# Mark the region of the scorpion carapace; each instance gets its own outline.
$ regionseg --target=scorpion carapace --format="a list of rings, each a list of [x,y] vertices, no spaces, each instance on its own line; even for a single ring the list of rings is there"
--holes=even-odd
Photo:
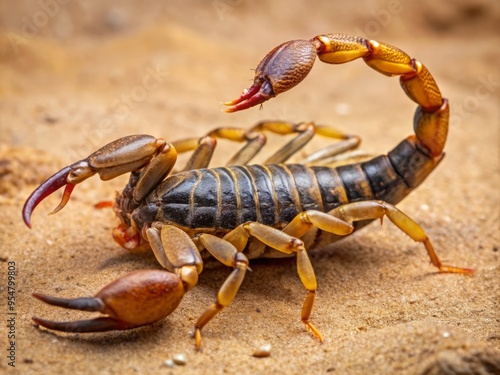
[[[56,212],[67,203],[74,186],[97,173],[103,181],[130,172],[129,183],[113,204],[121,223],[113,232],[114,239],[125,248],[149,245],[164,270],[144,270],[126,275],[105,287],[93,298],[62,299],[34,293],[36,298],[52,305],[88,311],[99,311],[108,316],[86,321],[55,322],[33,317],[36,323],[50,329],[71,332],[92,332],[133,328],[160,320],[176,309],[186,291],[195,286],[203,266],[202,254],[204,250],[225,265],[234,269],[220,289],[214,304],[208,307],[195,324],[196,347],[201,347],[201,328],[232,302],[245,276],[250,259],[260,257],[296,256],[298,276],[307,292],[300,319],[316,338],[322,340],[321,334],[310,320],[317,288],[316,278],[307,251],[322,242],[337,240],[372,220],[386,216],[408,236],[424,245],[433,264],[441,272],[472,274],[473,269],[442,265],[428,237],[420,226],[394,206],[424,180],[442,159],[448,127],[448,101],[442,98],[436,83],[424,65],[388,44],[341,34],[319,35],[309,41],[289,41],[273,49],[257,67],[254,84],[236,100],[227,103],[229,112],[235,112],[261,103],[297,85],[310,71],[317,55],[321,61],[337,64],[361,58],[371,67],[387,76],[400,75],[402,88],[418,105],[414,120],[415,135],[408,137],[386,155],[359,160],[351,153],[360,143],[359,137],[345,134],[330,127],[307,122],[295,124],[284,121],[264,121],[247,130],[236,128],[217,128],[201,138],[191,138],[170,143],[147,135],[128,136],[110,143],[83,160],[61,170],[36,189],[25,203],[22,216],[29,227],[34,206],[60,187],[67,186]],[[208,168],[218,138],[244,143],[243,147],[229,160],[226,167]],[[295,136],[262,164],[250,165],[253,158],[266,144],[265,132]],[[331,145],[315,152],[296,164],[287,164],[287,160],[312,139],[315,134],[338,140]],[[193,152],[186,165],[181,171],[172,172],[178,152]],[[350,163],[332,166],[340,158],[347,159]]]

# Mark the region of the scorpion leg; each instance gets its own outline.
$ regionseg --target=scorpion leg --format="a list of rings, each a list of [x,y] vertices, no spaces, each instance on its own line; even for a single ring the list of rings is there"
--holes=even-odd
[[[135,202],[140,202],[170,171],[175,163],[177,154],[174,148],[163,140],[147,135],[136,135],[121,138],[108,144],[84,159],[62,169],[39,186],[28,198],[23,208],[23,218],[26,224],[30,227],[31,214],[37,205],[46,197],[62,187],[66,186],[61,203],[55,208],[52,214],[57,212],[64,207],[69,200],[72,191],[75,185],[82,182],[97,173],[104,182],[126,173],[141,170],[134,189],[133,198]]]
[[[263,132],[268,131],[279,135],[297,134],[297,136],[279,150],[265,162],[268,163],[280,163],[285,161],[292,155],[303,147],[315,135],[315,126],[311,123],[304,123],[294,124],[289,122],[279,121],[264,121],[247,130],[246,129],[226,127],[218,128],[211,131],[202,139],[192,138],[176,141],[172,143],[178,152],[195,151],[184,170],[207,167],[215,147],[216,139],[224,139],[236,142],[247,142],[226,164],[227,166],[236,165],[244,165],[250,162],[260,151],[266,143],[267,139]],[[200,148],[204,147],[203,143],[209,143],[205,139],[210,139],[213,143],[209,157],[198,156],[198,154],[202,154]]]
[[[201,345],[201,329],[220,312],[226,307],[230,305],[234,299],[239,289],[247,271],[249,262],[247,258],[243,253],[238,251],[230,242],[212,235],[206,234],[201,234],[198,239],[202,246],[213,256],[222,263],[227,266],[235,268],[227,278],[221,287],[218,293],[216,302],[209,307],[198,319],[195,325],[195,332],[196,346],[199,351]]]
[[[207,167],[211,159],[216,143],[216,139],[224,139],[239,142],[248,142],[245,146],[231,158],[227,165],[245,164],[251,160],[262,148],[266,142],[266,138],[262,133],[252,132],[239,128],[233,128],[227,127],[225,128],[218,128],[210,132],[204,138],[191,138],[179,140],[172,143],[179,152],[194,151],[184,170],[196,169],[192,167],[202,168]],[[203,151],[199,149],[211,147],[211,151]],[[209,144],[204,146],[204,143]]]
[[[326,137],[339,140],[339,141],[316,151],[308,155],[301,162],[302,164],[310,166],[314,165],[329,166],[337,166],[342,159],[342,164],[354,162],[358,162],[372,156],[364,153],[358,153],[358,155],[354,155],[354,150],[358,148],[361,142],[360,136],[347,134],[329,126],[316,125],[316,134]]]
[[[287,122],[274,122],[266,121],[258,124],[249,130],[252,131],[270,131],[276,134],[284,135],[298,133],[298,135],[278,150],[262,164],[273,164],[284,163],[306,145],[315,135],[340,140],[340,141],[317,151],[307,156],[301,163],[310,165],[321,161],[321,165],[328,163],[334,162],[336,157],[348,151],[356,149],[361,142],[360,137],[347,134],[329,126],[317,125],[311,122],[294,124]],[[368,156],[362,155],[366,158]]]
[[[292,156],[304,147],[315,135],[319,135],[323,137],[340,140],[340,141],[317,151],[307,156],[301,163],[310,165],[315,162],[321,162],[321,165],[335,161],[335,157],[343,153],[356,149],[361,142],[360,137],[342,132],[332,127],[323,125],[317,125],[312,122],[294,124],[289,122],[277,121],[264,121],[256,125],[249,130],[251,132],[258,132],[269,131],[276,134],[285,135],[298,133],[296,137],[291,140],[262,163],[265,164],[277,164],[286,162]]]
[[[361,201],[340,206],[329,212],[329,214],[351,224],[354,221],[381,219],[385,216],[402,231],[415,241],[423,243],[433,265],[438,268],[440,273],[451,273],[472,274],[476,271],[472,269],[446,265],[443,264],[437,255],[432,245],[430,240],[424,230],[413,220],[393,205],[382,201]]]
[[[270,164],[283,163],[305,146],[316,134],[326,137],[342,140],[338,143],[325,148],[308,156],[304,163],[318,162],[358,147],[360,142],[359,137],[346,134],[327,126],[316,125],[312,123],[300,123],[296,124],[284,121],[263,121],[248,129],[224,127],[215,129],[202,138],[190,138],[176,141],[171,143],[179,153],[194,151],[183,171],[208,167],[216,146],[216,139],[224,139],[237,142],[246,142],[245,146],[236,153],[226,164],[227,166],[236,165],[244,165],[250,162],[260,151],[266,143],[265,131],[281,135],[298,134],[267,159],[263,164]]]
[[[255,132],[239,128],[224,127],[215,129],[209,132],[208,135],[217,138],[238,142],[246,142],[246,145],[230,158],[226,164],[227,166],[239,164],[240,165],[247,164],[264,146],[267,140],[264,134],[260,132]]]
[[[181,171],[185,171],[203,168],[207,168],[215,150],[216,146],[216,139],[210,136],[206,136],[201,138],[193,138],[176,141],[171,143],[178,153],[195,150],[191,156],[186,165]]]
[[[339,133],[330,128],[323,126],[318,126],[311,122],[307,123],[299,123],[295,124],[287,121],[264,121],[259,123],[247,130],[231,128],[218,128],[208,134],[212,136],[227,139],[234,141],[241,142],[247,141],[247,144],[233,156],[227,164],[228,166],[235,165],[242,165],[246,164],[262,149],[266,142],[266,138],[263,132],[269,132],[280,135],[285,135],[298,134],[262,163],[269,164],[284,163],[293,155],[301,149],[317,134],[323,135],[328,137],[345,139],[351,136],[338,136]]]
[[[315,227],[324,231],[338,235],[343,236],[350,234],[354,231],[354,227],[349,223],[337,217],[331,215],[331,214],[313,210],[309,210],[300,213],[283,228],[283,232],[295,237],[301,238],[311,229]]]
[[[56,322],[35,317],[31,318],[38,324],[49,329],[67,332],[100,332],[112,330],[124,330],[150,324],[164,318],[177,308],[185,292],[183,281],[180,277],[170,272],[158,270],[140,270],[128,274],[114,281],[99,291],[94,297],[84,298],[66,299],[48,296],[36,293],[32,295],[45,303],[55,306],[84,311],[95,311],[100,312],[109,316],[87,320],[64,322]]]
[[[339,140],[339,142],[321,149],[314,153],[309,155],[306,159],[302,161],[303,164],[321,161],[326,158],[333,157],[347,151],[352,150],[358,147],[361,141],[359,137],[344,133],[329,126],[317,125],[312,122],[306,122],[295,124],[289,122],[277,121],[264,121],[256,125],[250,129],[251,132],[258,131],[258,132],[267,131],[280,135],[297,134],[297,136],[291,140],[262,163],[265,164],[275,164],[284,163],[292,156],[300,150],[316,135]]]
[[[311,122],[294,124],[289,122],[277,121],[265,121],[257,124],[249,130],[259,132],[268,131],[280,135],[297,134],[296,136],[278,150],[266,160],[262,164],[271,164],[284,163],[293,155],[301,149],[313,138],[316,133],[316,128],[315,124]]]
[[[232,243],[238,251],[243,251],[250,237],[253,237],[270,247],[286,254],[290,254],[295,253],[297,258],[297,271],[300,279],[307,292],[306,298],[303,304],[301,315],[301,321],[305,324],[307,329],[319,340],[323,341],[322,335],[309,319],[313,307],[317,285],[316,276],[305,247],[303,241],[282,231],[272,227],[267,226],[257,222],[248,222],[237,227],[226,235],[224,239]],[[343,226],[339,231],[351,233],[352,228],[347,224],[340,224],[339,228]],[[333,223],[334,219],[329,221]],[[338,224],[332,224],[333,227]]]

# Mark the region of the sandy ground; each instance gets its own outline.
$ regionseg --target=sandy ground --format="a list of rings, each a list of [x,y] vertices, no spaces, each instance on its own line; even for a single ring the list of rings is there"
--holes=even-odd
[[[377,374],[500,373],[499,190],[500,7],[498,1],[454,1],[449,5],[434,5],[434,1],[363,1],[349,6],[340,1],[305,2],[266,1],[175,1],[164,4],[154,1],[79,2],[53,1],[0,1],[0,273],[1,287],[0,371],[4,373],[54,373],[93,374],[176,373]],[[69,205],[56,216],[45,216],[57,203],[59,195],[47,199],[34,214],[32,231],[23,225],[20,213],[24,201],[37,184],[64,166],[82,158],[108,142],[127,134],[146,133],[174,140],[222,126],[248,126],[263,119],[310,120],[333,125],[363,137],[365,151],[383,154],[412,131],[413,104],[402,92],[397,81],[377,74],[359,61],[340,67],[318,63],[301,86],[265,104],[263,108],[230,115],[222,112],[220,102],[235,98],[252,79],[252,70],[268,50],[286,40],[311,37],[328,31],[356,34],[394,44],[426,64],[453,107],[445,160],[420,188],[402,202],[399,207],[423,225],[442,258],[451,264],[476,268],[475,277],[436,274],[421,245],[412,242],[387,221],[381,226],[376,224],[326,249],[313,251],[311,256],[320,288],[312,318],[326,340],[322,344],[309,335],[300,322],[300,309],[305,293],[297,277],[294,260],[255,261],[233,305],[206,326],[202,351],[196,354],[189,333],[196,319],[212,301],[230,269],[209,264],[201,275],[199,285],[184,297],[182,304],[170,317],[156,324],[131,331],[81,335],[55,333],[36,327],[30,318],[35,315],[57,320],[83,319],[88,314],[48,307],[30,296],[34,291],[71,297],[91,295],[117,277],[135,269],[160,267],[149,252],[128,253],[112,241],[109,230],[117,223],[110,210],[95,210],[91,204],[111,198],[124,184],[123,178],[102,184],[96,177],[77,187]],[[7,267],[15,264],[15,315],[8,315]],[[9,333],[5,320],[15,317],[15,369],[8,365]],[[187,365],[170,368],[163,362],[179,353],[186,355]],[[215,164],[222,163],[234,146],[221,141]],[[270,358],[253,358],[252,353],[262,344],[272,345]],[[283,140],[272,138],[270,148]]]

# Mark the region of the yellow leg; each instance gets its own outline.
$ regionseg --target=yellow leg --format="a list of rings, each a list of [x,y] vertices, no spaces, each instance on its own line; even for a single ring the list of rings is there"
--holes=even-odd
[[[310,210],[298,214],[282,231],[295,237],[300,238],[314,226],[327,232],[343,236],[352,233],[353,229],[353,226],[345,221],[334,216],[328,213],[324,213],[319,211]]]
[[[198,319],[195,325],[195,331],[196,347],[199,351],[201,347],[201,329],[220,312],[226,307],[230,305],[234,299],[240,287],[248,268],[248,260],[245,255],[237,250],[230,242],[208,234],[201,234],[198,239],[202,246],[207,250],[218,260],[225,265],[235,268],[227,278],[221,287],[218,293],[216,302],[210,306]]]
[[[216,140],[212,137],[206,136],[199,139],[189,139],[178,141],[173,144],[176,149],[178,149],[178,152],[194,151],[186,165],[181,171],[185,171],[203,168],[207,168],[215,150],[216,144]]]
[[[224,239],[234,244],[238,251],[242,251],[245,247],[249,238],[254,237],[266,245],[272,248],[287,254],[295,253],[297,258],[297,272],[302,283],[307,291],[307,295],[302,307],[301,320],[312,334],[321,341],[323,340],[322,336],[316,327],[309,320],[313,306],[315,295],[317,288],[317,283],[313,268],[303,242],[299,239],[277,229],[255,222],[249,222],[239,226],[225,236]],[[337,221],[334,217],[331,221]]]
[[[310,210],[301,213],[294,218],[282,231],[259,223],[252,222],[241,225],[226,235],[224,239],[232,243],[239,251],[243,251],[250,237],[252,236],[268,246],[272,248],[287,254],[296,253],[298,274],[301,281],[307,291],[307,295],[302,307],[301,316],[301,321],[305,324],[307,329],[317,338],[322,341],[323,339],[321,334],[318,330],[310,321],[310,316],[313,308],[317,287],[317,283],[313,268],[303,242],[299,238],[301,237],[314,226],[322,230],[339,235],[345,235],[350,234],[353,230],[352,225],[338,218],[323,212]]]
[[[266,138],[263,132],[269,132],[280,135],[297,134],[295,138],[277,151],[269,158],[263,164],[278,163],[283,163],[310,141],[315,134],[315,126],[311,123],[303,123],[295,124],[284,121],[264,121],[257,124],[248,130],[237,128],[218,128],[208,133],[208,135],[216,138],[220,138],[238,142],[246,142],[246,145],[235,154],[227,163],[227,166],[247,164],[253,157],[259,153],[266,143]]]
[[[432,263],[443,273],[455,273],[470,274],[474,273],[474,269],[451,266],[442,264],[433,247],[425,231],[413,220],[393,205],[382,201],[365,201],[342,205],[328,213],[339,218],[348,223],[355,221],[369,220],[376,219],[381,219],[386,216],[402,231],[415,241],[423,243]]]
[[[216,146],[216,139],[224,139],[236,142],[247,142],[226,164],[227,166],[236,165],[244,165],[250,162],[260,151],[266,143],[265,131],[280,135],[296,134],[296,136],[270,156],[263,164],[273,164],[284,163],[306,145],[315,135],[319,135],[342,141],[316,151],[301,162],[310,165],[320,162],[323,164],[335,161],[335,157],[343,153],[357,148],[361,141],[359,137],[346,134],[328,126],[316,125],[312,123],[301,123],[295,124],[284,121],[263,121],[248,129],[224,127],[212,130],[204,137],[179,140],[171,143],[179,153],[194,151],[186,165],[181,171],[184,171],[208,167]]]
[[[254,132],[240,128],[219,128],[209,132],[209,135],[216,138],[220,138],[238,142],[246,142],[245,146],[238,151],[235,155],[233,155],[226,164],[227,166],[236,165],[243,165],[248,163],[264,146],[267,140],[264,134],[260,132]]]
[[[273,155],[266,160],[263,164],[271,164],[284,163],[301,149],[316,135],[339,140],[342,141],[319,150],[307,156],[308,157],[300,162],[306,164],[310,164],[321,161],[323,165],[326,158],[328,163],[330,159],[340,154],[358,147],[361,141],[359,137],[346,134],[329,126],[317,125],[311,122],[294,124],[288,122],[276,121],[272,122],[268,121],[259,123],[249,131],[255,132],[269,131],[276,134],[285,135],[298,133],[296,137],[276,151]]]
[[[361,140],[360,136],[346,134],[331,127],[327,126],[316,125],[316,134],[326,137],[339,140],[339,141],[318,150],[308,155],[301,163],[310,166],[316,165],[323,166],[336,166],[340,159],[340,155],[345,156],[347,152],[351,152],[359,147]],[[351,160],[351,157],[347,161],[343,157],[342,162],[358,162],[362,160]],[[372,155],[362,154],[364,160]]]

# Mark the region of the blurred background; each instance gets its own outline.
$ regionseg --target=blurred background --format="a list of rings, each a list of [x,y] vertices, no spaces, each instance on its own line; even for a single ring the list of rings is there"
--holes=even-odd
[[[284,1],[219,0],[209,1],[94,1],[48,0],[11,2],[3,0],[0,4],[0,125],[1,143],[46,148],[63,156],[72,153],[68,160],[87,155],[89,151],[119,136],[140,131],[171,139],[186,136],[193,129],[227,125],[247,126],[263,117],[279,117],[294,121],[310,119],[332,123],[343,122],[349,113],[348,126],[361,123],[374,112],[369,103],[379,93],[392,98],[376,104],[381,111],[394,111],[394,121],[399,121],[399,108],[405,119],[413,106],[400,91],[396,82],[387,82],[358,62],[347,68],[332,67],[319,63],[301,87],[291,92],[283,100],[266,102],[264,113],[254,110],[231,116],[220,112],[220,102],[235,98],[252,80],[252,71],[264,55],[277,44],[290,39],[308,39],[318,34],[334,32],[348,33],[387,42],[397,46],[428,65],[447,97],[462,85],[473,93],[478,78],[498,71],[498,42],[500,34],[500,2],[493,0],[456,0],[444,2],[399,0],[361,1],[296,1],[291,4]],[[306,108],[311,103],[321,103],[323,110]],[[458,100],[463,102],[468,92],[464,92]]]

